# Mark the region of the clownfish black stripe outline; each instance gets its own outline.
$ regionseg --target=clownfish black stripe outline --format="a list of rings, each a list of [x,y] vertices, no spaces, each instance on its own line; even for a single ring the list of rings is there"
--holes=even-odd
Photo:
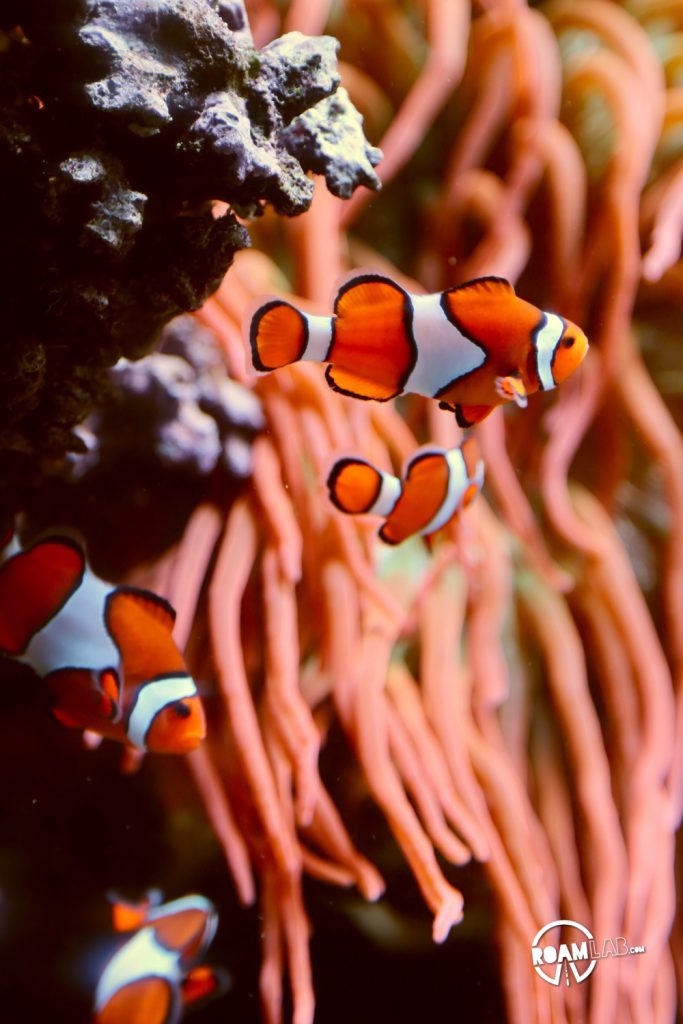
[[[484,359],[481,364],[450,379],[446,384],[439,388],[433,397],[438,399],[452,387],[467,381],[469,377],[480,371],[490,357],[490,353],[482,342],[470,332],[464,328],[460,320],[453,311],[447,301],[448,295],[468,287],[468,285],[461,285],[445,290],[440,297],[440,304],[446,318],[456,329],[460,334],[483,353]],[[494,277],[486,277],[478,280],[490,282],[502,282],[507,283],[505,279]],[[472,426],[472,424],[458,420],[458,424],[462,427]],[[456,410],[456,420],[458,415]]]
[[[561,343],[568,325],[566,320],[558,314],[543,311],[540,320],[532,332],[531,336],[533,349],[535,356],[534,367],[539,384],[539,390],[544,391],[554,390],[557,386],[554,373],[554,366]],[[558,321],[561,328],[554,338],[553,346],[551,350],[539,348],[539,341],[543,332],[548,328],[552,327],[551,317]],[[551,383],[544,379],[546,369],[550,376]]]

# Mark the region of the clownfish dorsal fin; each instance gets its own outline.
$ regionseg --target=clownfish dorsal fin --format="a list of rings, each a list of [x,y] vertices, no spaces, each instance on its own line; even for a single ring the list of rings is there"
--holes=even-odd
[[[143,1021],[147,1024],[179,1024],[182,1013],[182,1007],[176,987],[168,977],[149,974],[122,981],[111,991],[103,1005],[98,1006],[92,1020],[93,1024],[128,1024]],[[113,966],[118,966],[116,958],[111,962]]]
[[[402,477],[405,481],[410,477],[411,473],[420,462],[429,457],[435,456],[438,457],[445,457],[446,451],[443,447],[430,444],[421,446],[413,452],[404,463],[402,470]]]
[[[495,276],[486,276],[447,289],[446,294],[471,297],[480,296],[489,298],[502,297],[511,297],[516,295],[515,289],[507,279]]]
[[[172,636],[175,614],[170,604],[154,593],[127,586],[118,586],[108,596],[105,603],[105,624],[120,654],[125,685],[133,685],[172,672],[185,672],[185,664]]]
[[[81,546],[67,538],[49,537],[36,543],[24,551],[18,552],[0,566],[0,651],[14,655],[21,655],[33,636],[55,616],[81,584],[85,571],[85,557]]]
[[[126,600],[136,605],[148,616],[161,624],[172,634],[176,617],[175,611],[171,604],[162,597],[153,592],[139,588],[124,586],[116,587],[115,593],[125,596]]]
[[[359,271],[353,272],[340,284],[334,303],[334,315],[340,318],[348,315],[352,311],[356,313],[366,308],[376,307],[382,305],[403,309],[407,294],[403,288],[390,278],[380,273]]]

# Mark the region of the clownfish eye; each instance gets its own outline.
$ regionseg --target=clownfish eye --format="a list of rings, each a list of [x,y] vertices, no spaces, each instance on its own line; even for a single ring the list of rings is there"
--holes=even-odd
[[[185,703],[179,702],[172,705],[173,710],[176,716],[180,718],[189,718],[191,715],[191,710]]]
[[[564,338],[562,344],[564,348],[571,348],[574,344],[576,339],[571,336]]]

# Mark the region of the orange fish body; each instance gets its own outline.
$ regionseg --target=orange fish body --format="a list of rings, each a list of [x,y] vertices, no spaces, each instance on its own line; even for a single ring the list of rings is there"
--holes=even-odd
[[[0,567],[0,651],[29,664],[43,679],[53,698],[53,714],[63,724],[92,731],[141,751],[184,753],[195,748],[205,736],[206,727],[203,709],[194,683],[172,638],[175,613],[169,604],[152,592],[130,587],[109,585],[89,571],[82,548],[69,538],[48,537],[21,551],[16,544]]]
[[[356,398],[384,401],[407,392],[437,399],[455,412],[461,426],[469,426],[483,419],[496,406],[509,400],[525,406],[526,396],[540,389],[549,390],[566,379],[581,363],[589,346],[585,335],[577,326],[552,313],[545,313],[517,296],[507,280],[491,277],[478,279],[433,295],[412,295],[389,278],[376,274],[359,274],[339,288],[332,317],[308,315],[278,298],[261,304],[250,319],[248,333],[254,368],[265,372],[303,359],[327,363],[326,379],[333,389]]]
[[[386,543],[397,544],[413,535],[430,536],[442,528],[471,503],[483,486],[484,468],[476,439],[470,436],[459,447],[447,450],[430,446],[418,450],[406,464],[402,480],[359,459],[345,458],[337,461],[330,472],[327,482],[331,501],[342,511],[349,514],[371,514],[383,516],[385,520],[378,534]]]
[[[122,905],[114,906],[114,923],[117,930],[133,931],[132,936],[110,959],[100,976],[95,994],[93,1024],[176,1024],[181,1019],[184,1006],[217,991],[221,986],[220,978],[210,967],[194,966],[208,948],[217,927],[216,913],[211,902],[199,895],[190,895],[151,909],[148,902],[138,908]]]

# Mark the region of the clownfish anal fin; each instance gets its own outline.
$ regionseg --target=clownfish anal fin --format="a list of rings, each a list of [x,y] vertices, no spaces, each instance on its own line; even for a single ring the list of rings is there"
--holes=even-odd
[[[208,998],[221,994],[226,991],[229,986],[230,980],[226,971],[206,965],[202,965],[192,969],[181,983],[181,989],[183,1004],[187,1006]]]
[[[471,406],[465,405],[457,405],[455,408],[455,414],[456,420],[459,426],[464,429],[471,427],[484,420],[493,410],[496,406],[488,405]]]
[[[387,401],[398,396],[401,392],[400,388],[370,380],[352,372],[328,365],[325,375],[328,385],[335,391],[344,395],[358,399],[365,400]]]
[[[59,721],[68,727],[90,729],[100,731],[105,722],[114,723],[121,715],[118,699],[119,689],[118,678],[113,670],[104,670],[97,679],[90,670],[66,667],[45,675],[44,682],[53,699],[52,714]]]
[[[392,532],[392,525],[387,520],[378,531],[378,535],[383,542],[391,546],[395,546],[402,542],[410,534],[402,535],[397,535],[396,532]]]
[[[35,634],[55,616],[81,584],[85,570],[85,557],[80,546],[65,538],[48,538],[13,556],[0,566],[0,651],[14,655],[21,654]]]

